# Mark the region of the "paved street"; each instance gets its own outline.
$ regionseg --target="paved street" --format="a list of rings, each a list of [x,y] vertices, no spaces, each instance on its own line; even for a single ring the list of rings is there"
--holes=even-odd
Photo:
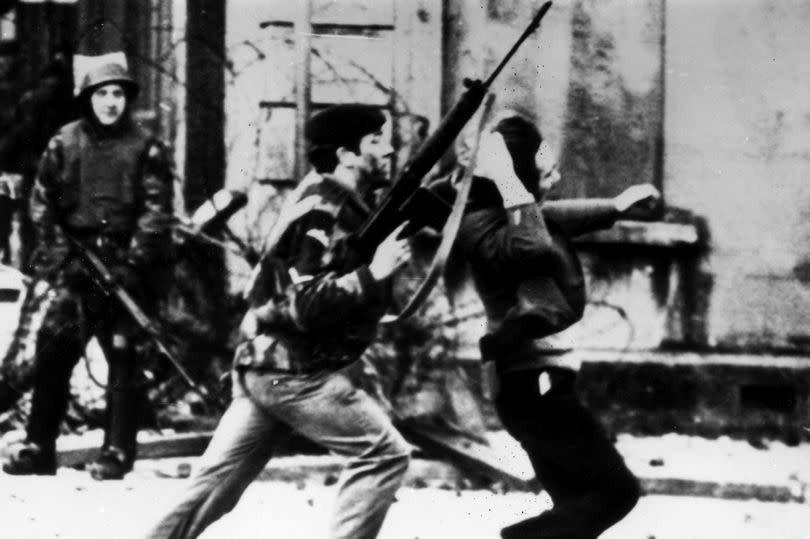
[[[26,539],[52,538],[77,539],[135,538],[182,490],[186,480],[158,478],[142,468],[122,482],[96,483],[81,472],[62,468],[56,478],[36,478],[0,477],[0,509],[3,537]],[[626,521],[604,535],[602,539],[723,539],[807,539],[810,528],[810,511],[806,504],[792,503],[785,504],[666,496],[646,496]],[[527,493],[498,494],[479,490],[452,491],[435,488],[403,488],[392,508],[380,539],[429,539],[436,538],[495,539],[500,526],[535,511],[537,497]],[[274,481],[260,481],[252,485],[235,511],[207,531],[205,539],[262,538],[269,537],[311,539],[323,536],[326,516],[335,488],[316,484]]]

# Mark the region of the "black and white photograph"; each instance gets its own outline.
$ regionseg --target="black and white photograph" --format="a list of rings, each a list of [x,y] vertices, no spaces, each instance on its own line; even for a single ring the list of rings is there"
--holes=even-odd
[[[810,529],[810,0],[0,0],[0,538],[37,539],[808,539]]]

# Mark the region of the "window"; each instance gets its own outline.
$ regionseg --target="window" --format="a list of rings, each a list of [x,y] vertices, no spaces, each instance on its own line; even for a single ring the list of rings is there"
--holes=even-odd
[[[295,182],[307,164],[299,165],[301,148],[295,130],[311,112],[335,103],[364,103],[381,107],[393,120],[392,137],[401,142],[411,137],[415,118],[435,124],[438,119],[441,94],[441,0],[311,0],[311,11],[308,18],[309,68],[302,71],[302,51],[297,49],[295,24],[305,3],[276,0],[258,3],[250,0],[228,2],[227,35],[228,56],[232,63],[227,91],[228,184],[238,188],[256,182],[277,186]],[[298,81],[303,81],[303,91],[309,98],[303,103],[297,92]],[[404,147],[396,162],[407,157],[407,144],[394,144]]]
[[[228,66],[226,73],[226,111],[227,187],[248,191],[250,203],[245,213],[244,237],[258,238],[274,223],[277,207],[285,192],[299,180],[308,163],[297,156],[302,154],[296,128],[310,112],[334,103],[365,103],[380,107],[393,121],[392,137],[398,150],[394,165],[405,161],[414,145],[425,135],[428,121],[434,128],[439,119],[441,99],[441,40],[442,0],[313,0],[309,22],[309,69],[299,69],[301,51],[296,49],[295,21],[304,2],[284,0],[232,0],[227,3],[226,36]],[[304,80],[308,97],[303,111],[296,89],[299,80]]]

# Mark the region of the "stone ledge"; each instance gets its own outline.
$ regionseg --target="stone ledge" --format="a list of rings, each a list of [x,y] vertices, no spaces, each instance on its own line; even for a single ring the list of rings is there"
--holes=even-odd
[[[796,370],[810,370],[810,356],[802,355],[736,353],[684,352],[670,352],[652,349],[648,350],[592,349],[584,348],[577,348],[577,357],[581,359],[583,364],[596,364],[600,363],[622,365],[634,365],[649,364],[667,366],[723,366],[777,368]],[[481,358],[476,348],[470,347],[467,353],[458,355],[448,363],[453,365],[480,362]]]
[[[810,440],[810,395],[810,361],[807,357],[733,354],[715,354],[586,352],[578,380],[578,387],[583,400],[611,431],[653,436],[674,432],[711,438],[725,435],[754,441],[761,438],[781,439],[790,445]]]
[[[655,350],[611,350],[581,349],[581,356],[584,363],[639,364],[651,364],[671,366],[721,366],[754,367],[793,369],[797,370],[810,369],[810,356],[799,355],[726,353],[670,352]]]
[[[698,228],[692,224],[684,224],[655,221],[642,221],[622,220],[616,222],[613,227],[607,230],[592,233],[578,237],[573,241],[579,245],[620,244],[672,248],[680,248],[695,247],[701,244],[701,240]]]

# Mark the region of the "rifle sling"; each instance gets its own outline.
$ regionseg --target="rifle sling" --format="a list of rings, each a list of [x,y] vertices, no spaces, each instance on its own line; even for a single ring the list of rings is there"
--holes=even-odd
[[[490,93],[485,100],[482,108],[477,131],[470,157],[469,163],[465,170],[450,214],[442,230],[442,239],[425,278],[399,314],[387,314],[381,319],[380,324],[392,324],[403,320],[411,316],[424,302],[443,272],[460,227],[468,199],[474,173],[481,134],[486,123],[495,97]]]

